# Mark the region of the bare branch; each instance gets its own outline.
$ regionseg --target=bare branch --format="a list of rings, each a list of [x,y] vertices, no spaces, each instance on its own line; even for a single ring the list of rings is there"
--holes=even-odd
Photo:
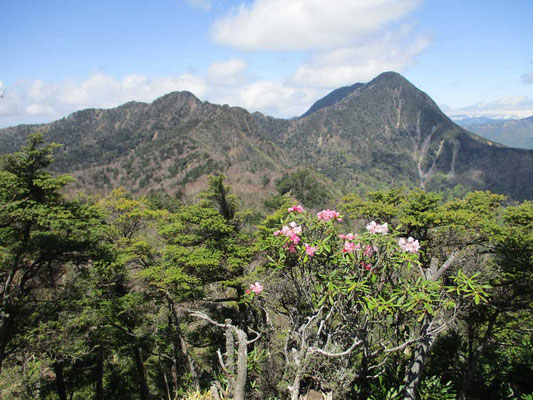
[[[398,346],[392,348],[386,349],[383,350],[384,353],[388,353],[405,349],[409,345],[424,339],[424,337],[420,337],[413,339],[409,340]]]
[[[203,319],[213,325],[217,326],[217,327],[226,329],[229,328],[234,328],[232,325],[228,324],[222,324],[215,321],[202,312],[196,311],[186,310],[191,316]]]
[[[314,347],[310,347],[309,350],[310,353],[318,353],[328,357],[341,357],[349,354],[358,346],[364,342],[356,339],[350,348],[342,352],[336,353],[325,351],[325,350]]]
[[[427,279],[430,281],[434,281],[433,282],[437,280],[449,269],[453,262],[460,249],[458,249],[453,252],[452,253],[441,267]]]
[[[249,345],[255,342],[259,339],[261,338],[261,334],[254,330],[250,328],[250,332],[251,331],[256,334],[256,337],[254,339],[247,341],[247,345]]]
[[[222,355],[220,351],[220,349],[218,349],[216,353],[217,353],[219,363],[221,366],[224,372],[229,375],[231,375],[233,374],[229,371],[224,363]]]

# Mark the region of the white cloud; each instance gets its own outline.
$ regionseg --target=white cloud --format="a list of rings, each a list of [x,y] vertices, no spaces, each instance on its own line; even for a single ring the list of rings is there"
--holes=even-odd
[[[342,48],[319,53],[313,56],[309,62],[299,67],[292,76],[290,80],[299,85],[333,88],[357,82],[365,82],[372,79],[380,73],[389,70],[400,71],[413,63],[415,58],[429,43],[429,39],[425,36],[412,37],[410,27],[406,26],[397,31],[387,33],[380,37],[374,38],[363,44],[347,48]]]
[[[24,79],[5,89],[4,97],[0,99],[0,127],[28,121],[35,121],[34,116],[39,115],[43,121],[56,119],[67,115],[77,110],[88,108],[107,108],[116,106],[132,100],[149,102],[172,91],[181,90],[187,90],[202,98],[207,92],[207,84],[203,78],[189,74],[149,79],[145,76],[136,74],[129,75],[120,80],[104,74],[95,74],[84,80],[65,79],[59,82],[44,82],[38,79]]]
[[[414,34],[412,26],[405,23],[399,27],[391,28],[389,23],[394,22],[398,23],[421,4],[423,0],[290,0],[254,0],[250,4],[243,3],[227,16],[215,21],[211,28],[211,36],[216,43],[246,50],[308,50],[308,59],[295,70],[288,78],[289,85],[305,87],[326,88],[332,89],[340,86],[369,80],[386,70],[401,71],[415,62],[417,55],[430,44],[427,35]]]
[[[208,68],[207,74],[210,81],[222,85],[234,85],[238,83],[241,83],[247,80],[246,72],[248,65],[246,61],[238,58],[234,58],[225,61],[211,64]]]
[[[26,107],[26,112],[31,115],[52,115],[54,114],[54,110],[49,106],[37,103],[35,103]]]
[[[525,96],[507,96],[487,102],[481,102],[463,107],[452,107],[445,105],[442,106],[443,111],[450,115],[482,116],[497,118],[525,118],[533,115],[533,98]]]
[[[259,111],[265,114],[281,117],[292,117],[300,115],[308,109],[312,103],[327,93],[322,90],[311,88],[302,88],[281,82],[267,81],[257,81],[240,86],[236,86],[230,89],[224,88],[214,89],[212,92],[212,98],[215,103],[244,107],[251,112]]]
[[[207,11],[211,10],[212,5],[210,0],[185,0],[186,3],[190,6],[194,8],[198,8],[202,10]]]
[[[525,74],[522,77],[522,83],[527,84],[533,84],[533,70],[532,72]]]
[[[216,43],[246,50],[319,50],[350,46],[361,42],[365,37],[378,31],[390,22],[402,19],[420,5],[421,0],[289,0],[256,0],[250,5],[242,4],[231,14],[215,22],[211,30],[211,36]]]

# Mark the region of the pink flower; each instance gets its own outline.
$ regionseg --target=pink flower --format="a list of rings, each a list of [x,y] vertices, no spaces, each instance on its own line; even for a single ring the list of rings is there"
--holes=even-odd
[[[289,236],[292,232],[291,228],[290,228],[287,226],[283,226],[280,232],[281,234],[285,236]]]
[[[251,293],[250,289],[246,289],[245,292],[246,294],[250,294]]]
[[[419,251],[420,247],[419,241],[414,239],[411,237],[407,238],[409,239],[401,238],[400,237],[398,244],[400,248],[404,251],[412,253],[416,253]]]
[[[356,244],[352,242],[345,242],[343,250],[343,252],[349,252],[349,253],[353,252],[356,248]]]
[[[317,251],[317,247],[309,246],[306,242],[305,244],[305,250],[307,255],[311,257],[314,256],[315,252]]]
[[[301,226],[297,226],[295,222],[292,222],[289,224],[291,228],[293,233],[296,234],[301,234],[302,232]]]
[[[259,294],[264,290],[262,285],[259,282],[255,282],[255,284],[251,284],[250,286],[250,290],[256,294]]]
[[[296,206],[289,207],[288,210],[289,214],[291,212],[299,213],[303,212],[303,207],[300,205],[294,205]]]
[[[282,235],[288,237],[290,237],[295,234],[297,235],[302,233],[302,229],[300,225],[299,227],[295,222],[291,222],[288,226],[283,226],[281,230],[275,231],[274,234],[276,236]]]
[[[371,257],[373,253],[373,247],[370,245],[366,245],[365,250],[363,252],[364,256],[367,257]]]
[[[288,248],[290,253],[296,253],[297,251],[294,245],[295,244],[290,244],[290,246]]]
[[[297,234],[295,234],[295,233],[291,235],[290,238],[293,244],[295,244],[295,245],[299,243],[301,239],[300,238]]]
[[[326,222],[330,220],[336,220],[340,222],[342,219],[339,212],[338,212],[334,210],[326,209],[328,210],[323,210],[318,213],[317,214],[318,219]]]
[[[375,221],[371,221],[366,227],[367,231],[368,231],[373,234],[382,234],[384,235],[388,233],[388,225],[389,224],[385,223],[381,225],[377,224]]]
[[[339,234],[338,237],[342,239],[349,240],[354,240],[358,235],[356,234],[351,233],[347,234]]]

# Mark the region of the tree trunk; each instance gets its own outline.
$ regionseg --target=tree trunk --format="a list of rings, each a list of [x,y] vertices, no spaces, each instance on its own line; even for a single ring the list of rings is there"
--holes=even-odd
[[[139,388],[139,393],[142,400],[150,400],[151,398],[146,378],[146,371],[140,348],[134,345],[133,349],[136,366],[137,371]]]
[[[56,389],[59,399],[60,400],[67,400],[66,388],[64,379],[63,370],[63,363],[61,362],[57,362],[53,364],[53,368],[56,376],[55,381],[56,385]]]
[[[235,345],[234,334],[233,329],[226,329],[225,334],[226,343],[225,362],[229,374],[228,379],[228,393],[233,393],[236,384],[235,379]],[[232,323],[231,319],[226,319],[225,322],[228,326]]]
[[[299,395],[301,383],[301,372],[298,368],[298,372],[297,370],[293,383],[293,385],[289,388],[291,395],[291,400],[299,400]]]
[[[2,369],[3,362],[6,356],[6,349],[10,339],[11,339],[11,324],[12,318],[11,314],[12,310],[9,309],[9,295],[11,283],[14,277],[14,272],[8,276],[8,277],[4,286],[4,291],[2,299],[2,303],[0,307],[0,373]]]
[[[194,359],[190,353],[188,344],[185,340],[181,331],[180,324],[180,319],[179,315],[180,313],[175,304],[169,292],[166,294],[175,322],[176,335],[177,335],[180,345],[180,349],[184,356],[187,361],[193,384],[194,388],[198,389],[200,386],[199,374],[198,374]]]
[[[235,384],[234,400],[245,400],[245,387],[247,379],[247,348],[248,344],[247,337],[246,333],[240,329],[236,330],[238,341],[238,347],[237,370],[237,376]]]
[[[499,311],[495,311],[489,319],[489,323],[485,334],[481,340],[481,342],[478,347],[474,351],[474,347],[472,344],[473,338],[472,336],[471,341],[469,344],[468,367],[466,376],[463,382],[458,398],[460,400],[465,400],[471,385],[474,376],[475,370],[479,361],[480,357],[484,350],[492,334],[496,320],[499,314]]]
[[[96,388],[95,389],[95,400],[104,400],[103,383],[104,361],[104,355],[101,349],[98,353],[96,366],[95,371]]]
[[[194,386],[197,390],[199,387],[199,376],[196,367],[195,362],[191,354],[190,355],[189,346],[183,337],[180,332],[179,335],[181,350],[186,358],[189,368],[191,374],[191,378]]]
[[[0,326],[0,373],[2,372],[2,368],[3,362],[6,356],[6,352],[5,352],[8,341],[7,334],[7,328],[5,325],[1,325],[3,326]]]
[[[405,387],[403,395],[405,400],[416,400],[417,396],[417,391],[426,357],[433,339],[427,336],[426,338],[420,342],[419,342],[415,351],[408,371],[406,375],[405,383]]]

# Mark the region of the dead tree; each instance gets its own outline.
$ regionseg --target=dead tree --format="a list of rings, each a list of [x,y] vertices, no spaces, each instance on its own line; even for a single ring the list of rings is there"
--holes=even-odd
[[[202,319],[215,326],[225,330],[226,344],[225,361],[219,349],[217,351],[218,359],[222,369],[228,376],[228,389],[226,395],[235,400],[245,400],[245,388],[247,380],[247,364],[248,346],[258,340],[262,335],[250,329],[257,336],[253,339],[249,341],[246,332],[234,325],[230,319],[226,319],[224,323],[218,323],[202,312],[196,311],[189,311],[191,316]],[[237,340],[237,362],[234,361],[235,349],[235,337]]]

